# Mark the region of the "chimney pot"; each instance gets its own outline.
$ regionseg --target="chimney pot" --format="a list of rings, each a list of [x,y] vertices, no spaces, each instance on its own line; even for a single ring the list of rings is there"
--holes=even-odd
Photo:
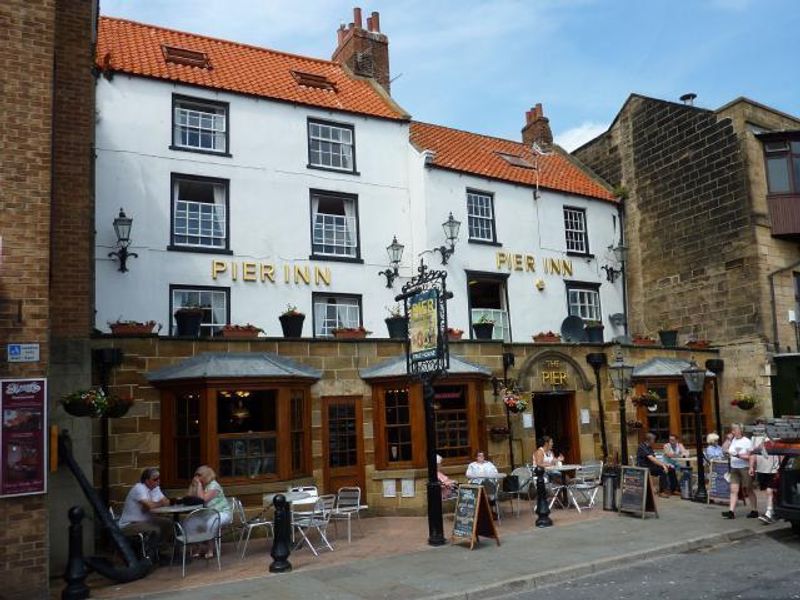
[[[695,94],[690,92],[680,96],[680,99],[685,105],[692,106],[694,105],[694,100],[697,96],[696,92]]]
[[[543,108],[541,103],[537,103],[530,110],[526,112],[526,123],[522,130],[523,143],[530,145],[535,142],[541,146],[546,146],[553,143],[553,138],[549,123],[549,119],[544,116]]]
[[[367,30],[371,32],[373,31],[373,26],[372,17],[370,16],[366,18],[366,20]]]
[[[357,29],[362,29],[362,9],[359,7],[354,7],[354,23]]]
[[[375,11],[374,10],[371,14],[373,26],[375,32],[380,32],[380,21],[379,12]]]

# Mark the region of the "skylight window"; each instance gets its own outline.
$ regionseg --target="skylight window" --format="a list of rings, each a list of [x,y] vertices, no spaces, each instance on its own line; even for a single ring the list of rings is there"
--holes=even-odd
[[[336,91],[335,85],[327,77],[323,75],[297,71],[292,71],[292,75],[299,84],[308,87],[332,91]]]
[[[531,169],[535,169],[534,165],[529,162],[520,156],[501,152],[495,153],[509,164],[517,167]]]
[[[172,46],[162,45],[162,50],[165,60],[172,63],[202,68],[210,68],[210,62],[207,54],[203,52]]]

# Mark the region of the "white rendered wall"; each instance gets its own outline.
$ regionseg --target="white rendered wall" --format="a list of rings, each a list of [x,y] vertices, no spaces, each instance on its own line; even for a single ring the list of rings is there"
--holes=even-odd
[[[450,211],[462,223],[455,253],[444,268],[436,254],[430,263],[448,270],[448,288],[455,295],[448,308],[449,325],[465,330],[465,338],[469,336],[469,319],[467,270],[496,274],[507,274],[508,296],[513,342],[529,342],[535,333],[551,330],[557,332],[568,313],[565,281],[600,283],[600,301],[606,341],[623,334],[622,328],[610,326],[609,315],[623,312],[622,283],[619,277],[612,286],[600,266],[607,264],[618,267],[608,247],[619,242],[618,206],[610,203],[542,189],[536,202],[531,188],[426,166],[424,173],[425,210],[427,217],[427,248],[442,245],[444,236],[441,226]],[[468,188],[493,194],[497,246],[469,242],[469,234],[466,197]],[[585,208],[590,253],[595,257],[587,258],[567,255],[563,213],[564,206]],[[535,272],[497,266],[497,252],[530,255],[535,257]],[[570,260],[573,268],[572,276],[545,272],[544,261],[549,258]],[[539,291],[534,284],[539,279],[544,281],[544,289]]]
[[[469,331],[466,270],[500,273],[496,265],[496,251],[536,255],[537,273],[510,271],[508,287],[513,341],[527,341],[537,331],[558,330],[567,313],[564,277],[543,272],[544,258],[571,259],[574,271],[571,280],[600,283],[601,305],[607,340],[623,331],[611,328],[607,315],[623,311],[620,280],[609,285],[600,266],[613,261],[607,248],[618,240],[617,208],[612,204],[544,190],[534,203],[532,189],[424,166],[424,157],[410,145],[407,124],[229,94],[116,74],[110,82],[100,77],[97,86],[96,240],[96,328],[105,331],[118,318],[144,321],[152,319],[164,324],[163,334],[169,330],[169,284],[229,287],[231,323],[252,323],[264,329],[266,335],[280,335],[279,314],[291,303],[307,314],[303,335],[312,336],[312,292],[362,294],[364,326],[378,336],[386,336],[385,309],[416,269],[419,252],[443,244],[442,223],[450,212],[463,223],[455,254],[448,265],[448,287],[455,293],[449,309],[450,325]],[[231,255],[166,250],[170,242],[171,173],[229,179],[230,235]],[[359,235],[363,264],[311,260],[310,197],[311,188],[358,195]],[[172,93],[230,103],[230,157],[171,150]],[[354,125],[358,176],[307,168],[307,122],[308,116]],[[493,193],[499,247],[468,243],[466,188]],[[562,206],[586,207],[591,260],[566,256]],[[108,256],[116,241],[111,223],[121,206],[134,220],[131,250],[140,256],[128,260],[128,273],[120,273]],[[406,247],[399,279],[390,290],[377,272],[387,267],[386,247],[395,235]],[[318,267],[330,270],[331,283],[284,282],[283,267]],[[276,282],[242,280],[242,262],[274,265]],[[212,279],[212,260],[226,261],[227,271]],[[438,255],[425,256],[431,268],[441,268]],[[239,266],[237,281],[231,275],[231,261]],[[546,284],[540,292],[533,283],[541,277]]]
[[[231,323],[256,323],[269,335],[280,335],[278,316],[288,303],[298,306],[307,316],[303,335],[311,335],[312,291],[363,294],[364,326],[385,336],[385,306],[392,304],[395,291],[387,288],[377,272],[387,266],[386,248],[395,233],[401,241],[410,239],[408,176],[408,124],[316,109],[118,75],[111,82],[99,78],[97,96],[97,284],[97,328],[107,331],[107,322],[118,319],[155,320],[169,325],[169,284],[231,287]],[[170,251],[170,173],[222,178],[230,181],[230,245],[233,255]],[[309,192],[313,189],[357,194],[362,264],[309,260],[311,252]],[[230,157],[170,150],[172,93],[230,103]],[[308,169],[306,122],[309,116],[355,125],[357,175]],[[212,280],[210,263],[214,260],[268,262],[276,267],[276,282],[232,281],[229,271]],[[121,206],[134,220],[131,250],[140,256],[129,260],[127,273],[120,273],[108,256],[115,240],[112,222]],[[331,285],[283,282],[282,265],[313,265],[330,269]]]

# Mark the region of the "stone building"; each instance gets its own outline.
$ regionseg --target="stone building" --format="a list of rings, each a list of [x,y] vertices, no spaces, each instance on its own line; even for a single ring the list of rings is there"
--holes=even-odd
[[[688,103],[680,104],[633,94],[628,98],[607,131],[572,153],[625,197],[625,234],[629,248],[626,270],[628,284],[629,324],[632,333],[654,335],[660,330],[677,329],[683,338],[710,339],[724,361],[723,420],[741,419],[743,415],[728,402],[739,390],[762,398],[762,414],[795,414],[800,411],[794,358],[785,355],[798,353],[796,321],[800,275],[796,202],[800,188],[798,118],[741,97],[714,111],[691,105],[694,95],[686,95]]]
[[[93,223],[92,152],[94,120],[93,49],[97,4],[94,0],[46,0],[39,2],[11,0],[0,5],[4,41],[0,46],[0,64],[3,70],[3,90],[0,106],[5,121],[0,136],[0,176],[2,253],[0,257],[0,344],[3,354],[0,375],[1,379],[48,378],[49,424],[64,426],[76,433],[76,456],[90,473],[90,424],[84,419],[70,419],[52,400],[90,382],[89,334],[92,326],[92,227]],[[47,598],[48,573],[63,571],[66,548],[67,509],[83,499],[69,472],[46,473],[47,494],[0,498],[0,578],[3,598]],[[38,361],[11,363],[6,353],[7,344],[38,344]],[[50,531],[61,531],[61,536],[51,538]]]

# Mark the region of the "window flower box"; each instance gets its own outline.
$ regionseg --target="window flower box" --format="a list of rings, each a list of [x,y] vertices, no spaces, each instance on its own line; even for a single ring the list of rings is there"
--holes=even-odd
[[[561,343],[561,336],[557,333],[550,331],[545,332],[539,332],[533,336],[533,341],[536,343]]]
[[[641,346],[653,346],[657,345],[658,341],[654,338],[647,336],[643,336],[635,335],[632,341],[634,345]]]
[[[461,341],[463,334],[463,330],[456,328],[448,327],[447,332],[448,337],[448,341],[452,342],[453,341]]]
[[[108,324],[112,334],[119,336],[125,336],[148,335],[152,334],[153,330],[157,323],[153,320],[145,322],[131,321],[121,321],[109,322]],[[159,330],[162,328],[159,324]]]
[[[686,344],[687,347],[691,349],[708,349],[710,346],[710,341],[703,339],[697,339],[695,340],[689,340]]]
[[[356,328],[343,328],[333,329],[332,332],[333,336],[337,339],[363,339],[372,332],[362,327],[358,327]]]
[[[264,330],[249,323],[244,325],[237,325],[231,324],[223,326],[221,330],[221,335],[223,338],[244,339],[251,339],[259,337],[257,336]]]

